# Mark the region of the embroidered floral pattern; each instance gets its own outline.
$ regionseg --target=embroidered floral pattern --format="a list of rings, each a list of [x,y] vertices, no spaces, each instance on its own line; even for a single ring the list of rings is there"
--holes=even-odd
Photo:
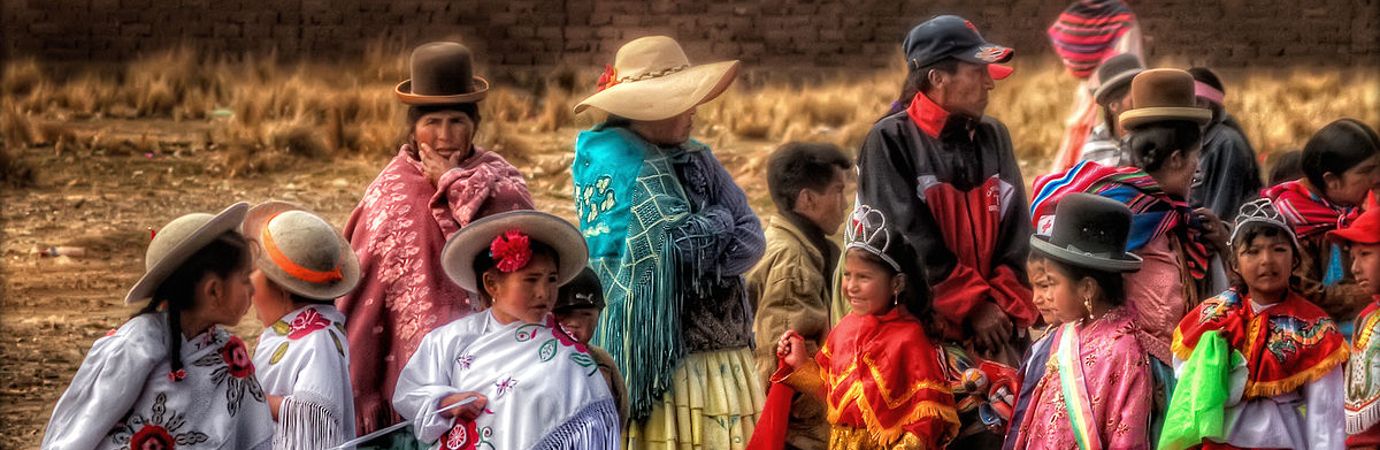
[[[461,368],[466,370],[470,368],[473,363],[475,359],[474,355],[466,353],[468,354],[463,354],[457,357],[456,362]]]
[[[494,383],[497,390],[497,394],[496,399],[502,398],[508,392],[516,388],[518,381],[510,376]]]
[[[317,330],[324,329],[330,326],[331,322],[314,308],[307,308],[296,316],[292,321],[287,336],[291,340],[297,340]]]
[[[1272,330],[1267,339],[1266,347],[1273,356],[1282,364],[1291,357],[1298,354],[1301,349],[1319,344],[1332,332],[1336,332],[1336,326],[1334,322],[1328,319],[1321,319],[1315,325],[1297,318],[1285,316],[1275,316],[1270,318],[1269,326]]]
[[[117,425],[110,435],[111,442],[120,446],[127,444],[131,450],[171,450],[179,446],[195,445],[209,440],[206,434],[190,429],[183,414],[168,410],[166,406],[167,398],[165,393],[158,393],[149,416],[145,416],[131,413],[123,423]]]
[[[453,426],[442,438],[442,448],[449,450],[460,450],[495,449],[490,440],[493,435],[492,427],[478,428],[476,421],[457,421]]]
[[[553,337],[564,347],[574,347],[579,353],[588,353],[588,349],[585,344],[575,339],[570,331],[562,324],[557,321],[554,315],[548,315],[547,326],[551,329]]]
[[[193,366],[213,368],[211,374],[212,380],[218,386],[226,384],[227,411],[233,418],[238,412],[246,394],[250,395],[255,401],[264,402],[264,394],[262,389],[254,375],[254,367],[244,343],[239,337],[231,336],[227,342],[217,352],[206,355],[194,362]]]

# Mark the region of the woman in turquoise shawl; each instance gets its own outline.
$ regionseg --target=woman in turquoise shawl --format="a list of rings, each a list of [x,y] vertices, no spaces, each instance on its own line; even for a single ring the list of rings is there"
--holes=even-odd
[[[751,316],[743,276],[761,257],[765,244],[760,222],[748,206],[746,197],[706,146],[689,138],[695,107],[718,96],[731,84],[739,66],[737,61],[691,66],[675,40],[657,36],[634,40],[619,50],[614,66],[607,68],[596,93],[576,106],[577,113],[591,106],[609,113],[606,121],[579,135],[572,171],[581,231],[590,250],[590,266],[602,279],[607,305],[594,341],[612,354],[627,382],[629,401],[628,449],[694,448],[739,449],[746,444],[764,400],[756,379],[751,350]]]

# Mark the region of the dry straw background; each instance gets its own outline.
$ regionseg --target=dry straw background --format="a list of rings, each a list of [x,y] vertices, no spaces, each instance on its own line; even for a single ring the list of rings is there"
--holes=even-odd
[[[52,147],[55,152],[92,151],[158,152],[185,145],[189,151],[210,150],[211,174],[235,177],[266,176],[292,167],[303,159],[356,157],[381,159],[392,155],[401,132],[401,109],[390,94],[393,84],[406,77],[406,48],[377,41],[356,64],[287,63],[271,55],[231,59],[205,57],[188,48],[176,48],[115,67],[47,67],[32,59],[7,62],[0,88],[5,103],[0,111],[0,133],[6,152],[0,163],[6,182],[23,186],[44,169],[16,160],[21,148]],[[903,72],[899,66],[889,71],[793,79],[791,74],[758,71],[744,76],[730,93],[698,110],[696,136],[731,155],[737,149],[752,149],[731,169],[751,192],[761,177],[764,154],[777,144],[793,140],[830,141],[852,151],[897,93]],[[1318,69],[1300,68],[1251,71],[1219,68],[1228,84],[1229,110],[1240,119],[1261,156],[1301,146],[1315,129],[1339,117],[1355,117],[1374,125],[1380,124],[1380,73],[1373,69]],[[512,82],[500,84],[483,104],[481,143],[506,155],[541,184],[560,185],[562,155],[568,156],[576,129],[589,126],[594,118],[573,116],[570,106],[591,91],[598,69],[563,67],[540,73],[516,74]],[[999,83],[988,113],[1007,123],[1029,178],[1047,171],[1047,160],[1056,148],[1075,83],[1052,58],[1018,58],[1016,75]],[[205,130],[204,137],[191,143],[170,144],[153,139],[108,140],[100,133],[79,133],[75,124],[140,121]],[[1174,61],[1153,61],[1158,66],[1184,67]]]

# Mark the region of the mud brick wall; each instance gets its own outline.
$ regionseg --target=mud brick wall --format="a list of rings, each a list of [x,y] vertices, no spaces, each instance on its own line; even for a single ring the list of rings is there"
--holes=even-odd
[[[609,61],[619,45],[632,38],[655,33],[679,37],[693,60],[737,58],[756,68],[885,66],[897,56],[900,38],[909,27],[936,13],[957,13],[972,19],[989,39],[1017,47],[1019,56],[1052,54],[1043,32],[1068,0],[853,0],[848,2],[811,0],[544,0],[2,0],[0,55],[29,56],[62,61],[118,61],[184,42],[208,51],[236,54],[274,49],[289,58],[341,59],[358,57],[368,43],[383,38],[409,46],[430,39],[457,35],[477,50],[489,67],[541,67],[559,64],[596,65]],[[1314,64],[1325,65],[1376,64],[1380,48],[1380,0],[1130,0],[1143,23],[1151,56],[1171,56],[1190,63],[1234,66]]]

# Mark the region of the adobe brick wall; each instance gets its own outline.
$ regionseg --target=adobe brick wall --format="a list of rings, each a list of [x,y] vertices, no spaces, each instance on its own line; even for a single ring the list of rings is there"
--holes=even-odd
[[[848,1],[796,0],[649,0],[123,0],[4,0],[0,18],[1,55],[32,56],[55,61],[118,61],[185,41],[208,51],[235,54],[275,49],[288,58],[342,59],[359,57],[368,43],[385,36],[409,46],[433,38],[458,35],[478,51],[489,67],[533,67],[559,64],[596,65],[609,61],[619,45],[636,36],[658,33],[679,37],[693,60],[740,58],[751,67],[881,67],[896,57],[901,35],[921,19],[942,12],[958,13],[974,21],[989,39],[1015,46],[1019,55],[1050,55],[1043,31],[1068,0],[858,0]],[[1144,26],[1151,56],[1172,56],[1189,63],[1234,66],[1306,64],[1337,65],[1376,64],[1380,48],[1380,0],[1131,0]]]

